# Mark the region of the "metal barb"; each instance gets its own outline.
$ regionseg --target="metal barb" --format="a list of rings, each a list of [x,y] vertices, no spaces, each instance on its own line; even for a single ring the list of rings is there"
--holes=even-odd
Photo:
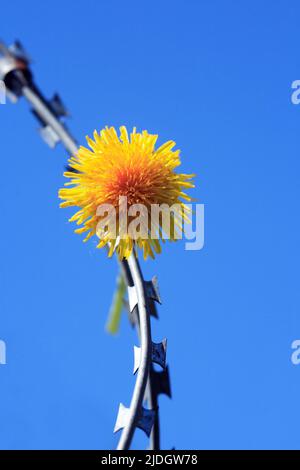
[[[130,412],[129,408],[127,408],[121,403],[120,402],[119,409],[117,419],[114,430],[114,433],[116,433],[123,429],[126,425],[128,420],[129,412]]]
[[[59,95],[56,92],[53,97],[49,102],[49,106],[57,118],[65,117],[69,116],[69,113],[66,107],[62,101]]]
[[[146,297],[147,307],[151,316],[158,318],[157,310],[156,309],[155,302],[153,301],[160,302],[160,296],[156,295],[155,291],[153,287],[152,281],[151,281],[143,283],[145,284]],[[128,289],[128,293],[129,311],[134,315],[136,309],[138,305],[137,293],[136,292],[135,286],[129,286]],[[135,320],[133,320],[133,323],[135,323]]]
[[[129,286],[128,289],[128,299],[130,312],[131,314],[138,305],[138,301],[137,292],[135,286]]]
[[[145,432],[148,437],[150,437],[151,433],[153,427],[156,414],[156,410],[152,410],[142,407],[142,411],[140,416],[139,417],[136,425]]]
[[[134,346],[134,365],[133,374],[135,375],[138,370],[140,366],[141,356],[141,348],[136,346]]]
[[[137,418],[135,425],[140,429],[144,431],[149,438],[153,427],[156,414],[156,410],[150,410],[142,407],[140,413]],[[116,424],[114,430],[114,434],[120,431],[126,427],[130,418],[130,409],[125,407],[121,402],[119,409]]]
[[[145,284],[147,296],[151,299],[155,301],[160,304],[162,304],[162,302],[159,289],[157,276],[154,276],[152,280],[153,281],[146,281]]]
[[[139,368],[130,406],[130,411],[127,423],[122,432],[120,440],[118,445],[117,450],[128,450],[130,447],[135,428],[138,418],[141,414],[142,405],[148,380],[150,369],[152,348],[151,335],[150,315],[147,310],[146,303],[146,298],[145,287],[140,267],[135,255],[135,253],[132,253],[128,260],[128,264],[132,278],[135,287],[138,300],[139,314],[139,326],[141,346],[141,355]]]
[[[159,422],[157,396],[162,393],[171,396],[171,392],[168,367],[161,372],[154,371],[151,361],[153,354],[153,345],[151,341],[150,320],[149,316],[151,315],[157,318],[156,303],[162,304],[156,277],[152,281],[144,282],[139,265],[133,254],[130,260],[124,260],[120,263],[123,274],[129,288],[128,292],[129,300],[129,317],[131,324],[135,326],[141,341],[141,347],[139,365],[136,383],[131,402],[130,408],[120,405],[115,431],[123,429],[118,449],[129,449],[135,428],[140,426],[150,437],[152,450],[159,450],[160,446],[159,440]],[[59,96],[55,95],[52,100],[47,100],[35,85],[29,65],[31,60],[19,41],[12,46],[8,47],[0,41],[0,79],[5,81],[8,97],[15,103],[20,96],[24,96],[32,106],[32,111],[42,125],[40,132],[45,141],[52,148],[60,141],[70,155],[76,155],[78,148],[77,143],[65,125],[59,119],[69,115]],[[141,406],[145,397],[146,387],[149,406],[153,409],[147,410]],[[161,365],[163,356],[155,347],[155,353]]]
[[[155,371],[152,367],[150,374],[151,380],[151,384],[154,392],[156,396],[163,394],[169,397],[170,398],[172,398],[172,395],[170,381],[169,367],[166,367],[166,369],[162,371]]]
[[[8,50],[10,53],[12,55],[17,58],[21,59],[27,62],[27,63],[31,63],[32,62],[30,57],[22,44],[19,40],[16,40],[8,49]]]
[[[157,343],[152,343],[152,351],[151,358],[152,362],[157,364],[160,365],[164,370],[166,366],[166,359],[167,341],[165,338],[161,343],[155,344]],[[141,348],[134,346],[134,370],[133,372],[135,375],[138,370],[140,365],[141,355]]]
[[[164,369],[166,368],[166,359],[167,343],[167,339],[164,339],[161,343],[155,344],[157,343],[152,343],[152,362],[153,362],[159,365]]]
[[[148,308],[151,316],[157,319],[159,318],[155,302],[154,303],[153,299],[148,298]]]
[[[42,138],[48,146],[52,149],[56,147],[60,140],[59,136],[55,133],[52,127],[47,125],[47,126],[41,128],[39,131]]]

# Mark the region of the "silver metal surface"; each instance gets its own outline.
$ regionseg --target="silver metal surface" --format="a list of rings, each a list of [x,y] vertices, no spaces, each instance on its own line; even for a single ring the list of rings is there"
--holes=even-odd
[[[156,370],[152,369],[150,374],[151,376],[151,382],[153,389],[154,394],[157,396],[161,394],[167,395],[170,398],[172,398],[171,386],[170,383],[169,368],[167,367],[162,371],[154,371]]]
[[[131,443],[134,432],[135,425],[140,414],[145,393],[150,370],[151,356],[152,350],[151,333],[150,316],[147,310],[147,305],[145,287],[140,267],[136,258],[135,253],[132,253],[128,261],[129,266],[133,282],[137,293],[139,312],[139,325],[141,348],[141,355],[139,368],[130,406],[130,412],[128,421],[122,432],[120,440],[118,445],[117,450],[126,450],[130,448]]]
[[[166,366],[166,359],[167,341],[165,338],[161,343],[155,344],[157,343],[152,343],[152,351],[151,358],[152,362],[157,364],[160,365],[164,370]],[[134,346],[134,370],[133,372],[135,375],[139,368],[141,359],[141,348]]]
[[[160,304],[162,304],[159,288],[158,284],[158,280],[156,276],[154,277],[153,277],[152,281],[147,281],[145,282],[147,295],[149,298],[159,303]]]
[[[148,282],[144,282],[138,261],[133,253],[129,261],[123,260],[120,264],[123,274],[129,288],[128,293],[129,314],[130,322],[136,327],[140,340],[141,347],[135,354],[138,365],[138,373],[130,408],[120,405],[115,431],[123,430],[117,449],[129,449],[135,427],[139,427],[151,436],[151,449],[156,450],[160,449],[159,436],[159,423],[157,397],[161,392],[171,397],[171,393],[168,368],[161,372],[156,372],[152,367],[153,356],[161,366],[165,366],[165,361],[166,344],[162,343],[153,346],[151,339],[150,320],[150,314],[157,317],[156,303],[161,303],[160,295],[156,278]],[[78,148],[77,143],[68,130],[60,120],[60,118],[69,115],[59,96],[55,95],[52,100],[47,102],[35,86],[22,86],[22,93],[31,105],[35,114],[43,126],[40,132],[45,141],[53,148],[60,140],[70,155],[76,155]],[[21,44],[17,43],[12,47],[8,48],[0,42],[0,52],[3,56],[10,57],[12,62],[2,62],[2,72],[4,76],[11,71],[15,70],[16,66],[20,67],[18,78],[22,77],[22,70],[27,67],[30,60]],[[142,407],[143,400],[146,396],[150,410]],[[9,97],[15,100],[19,97],[7,89]],[[1,73],[1,57],[0,59],[0,75]]]
[[[29,102],[42,121],[44,121],[46,126],[48,126],[52,128],[54,134],[56,134],[65,147],[68,152],[72,155],[76,155],[78,148],[78,146],[76,142],[64,126],[57,118],[49,109],[42,99],[31,88],[27,86],[23,88],[23,95]]]
[[[134,310],[138,305],[138,299],[137,292],[135,286],[129,286],[128,289],[128,299],[130,312],[132,313]]]
[[[151,410],[141,407],[141,410],[139,414],[136,419],[135,426],[144,431],[149,438],[154,424],[156,412],[155,410]],[[128,426],[128,422],[130,418],[130,409],[125,407],[121,402],[119,409],[117,420],[114,430],[114,434],[122,430]]]
[[[152,343],[152,362],[153,362],[159,365],[164,369],[165,369],[166,365],[166,359],[167,343],[167,339],[164,339],[161,343],[155,344],[157,343]]]

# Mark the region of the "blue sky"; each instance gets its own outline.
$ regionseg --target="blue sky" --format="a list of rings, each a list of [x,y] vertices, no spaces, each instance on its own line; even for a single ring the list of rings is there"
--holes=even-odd
[[[20,38],[34,60],[33,69],[37,82],[48,97],[57,90],[71,111],[70,129],[82,144],[86,135],[106,125],[136,127],[160,134],[160,142],[174,138],[182,152],[183,172],[197,172],[197,188],[193,194],[206,205],[205,248],[198,252],[185,252],[183,243],[167,246],[160,258],[142,264],[147,279],[158,274],[164,303],[159,309],[160,320],[153,322],[153,338],[159,342],[165,335],[169,341],[168,360],[172,376],[173,400],[160,398],[163,449],[276,449],[299,448],[298,424],[299,416],[300,367],[291,364],[291,342],[300,338],[299,235],[300,107],[291,104],[291,82],[300,78],[299,39],[299,3],[295,1],[194,1],[108,2],[91,0],[38,2],[16,0],[1,6],[1,36],[7,43]],[[112,434],[120,400],[128,406],[132,389],[133,346],[137,341],[124,315],[121,334],[114,339],[103,331],[117,273],[116,263],[95,247],[95,242],[84,245],[67,222],[68,212],[60,209],[57,193],[64,181],[63,168],[68,155],[60,145],[53,153],[38,137],[36,123],[23,100],[16,105],[0,106],[1,160],[0,208],[1,212],[0,277],[0,338],[7,343],[7,366],[0,365],[0,448],[5,449],[114,449],[119,437]],[[144,435],[137,430],[133,448],[144,448],[147,444]]]

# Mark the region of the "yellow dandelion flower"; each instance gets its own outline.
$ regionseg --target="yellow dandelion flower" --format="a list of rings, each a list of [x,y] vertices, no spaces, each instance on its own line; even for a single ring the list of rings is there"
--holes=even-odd
[[[60,190],[59,197],[64,201],[60,207],[76,206],[80,209],[70,220],[80,226],[75,232],[80,233],[88,232],[84,242],[96,234],[100,239],[98,247],[108,246],[110,256],[116,251],[121,259],[129,257],[134,247],[142,250],[145,258],[161,252],[160,242],[166,239],[175,240],[182,236],[183,226],[182,221],[188,219],[186,207],[183,201],[192,201],[183,191],[187,188],[195,187],[191,181],[194,175],[176,173],[175,169],[180,166],[180,150],[173,150],[176,143],[170,140],[156,150],[155,147],[158,137],[145,131],[137,133],[135,127],[129,137],[126,127],[120,127],[120,138],[114,127],[106,128],[99,133],[94,132],[94,141],[87,136],[87,141],[90,148],[80,147],[76,155],[69,160],[70,170],[63,175],[71,180]],[[169,225],[164,225],[167,208],[172,208]],[[112,207],[114,211],[108,216],[108,207]],[[119,203],[126,200],[126,207]],[[156,213],[152,208],[160,208]],[[117,219],[113,225],[113,215]],[[154,212],[158,217],[154,217]]]

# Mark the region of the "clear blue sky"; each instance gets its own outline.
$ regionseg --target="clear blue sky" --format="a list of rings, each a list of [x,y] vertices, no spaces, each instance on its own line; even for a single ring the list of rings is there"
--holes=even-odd
[[[300,197],[300,108],[291,104],[291,82],[300,78],[299,34],[299,2],[273,1],[127,1],[16,1],[1,6],[1,36],[8,43],[19,37],[34,60],[33,69],[38,83],[48,97],[58,90],[71,112],[70,128],[82,144],[85,135],[106,125],[136,126],[160,134],[161,140],[174,139],[182,150],[183,171],[198,173],[196,197],[206,205],[206,246],[201,252],[185,252],[183,243],[168,246],[155,262],[142,263],[147,277],[158,274],[164,303],[159,309],[160,321],[153,324],[155,341],[167,336],[169,341],[168,360],[172,374],[173,401],[161,397],[162,439],[163,449],[299,448],[299,418],[300,366],[291,365],[291,341],[300,338],[300,296],[299,283],[300,243],[299,203]],[[124,315],[121,335],[115,339],[105,334],[104,327],[118,267],[91,243],[84,245],[67,222],[68,212],[60,209],[57,193],[64,181],[63,169],[67,156],[62,146],[51,152],[38,137],[36,123],[23,100],[16,105],[0,106],[1,162],[0,208],[2,225],[0,251],[1,262],[0,339],[6,340],[8,365],[0,367],[0,447],[4,449],[81,449],[114,448],[119,437],[112,434],[120,400],[128,406],[134,381],[132,376],[134,335]],[[139,430],[133,447],[146,447],[146,440]]]

